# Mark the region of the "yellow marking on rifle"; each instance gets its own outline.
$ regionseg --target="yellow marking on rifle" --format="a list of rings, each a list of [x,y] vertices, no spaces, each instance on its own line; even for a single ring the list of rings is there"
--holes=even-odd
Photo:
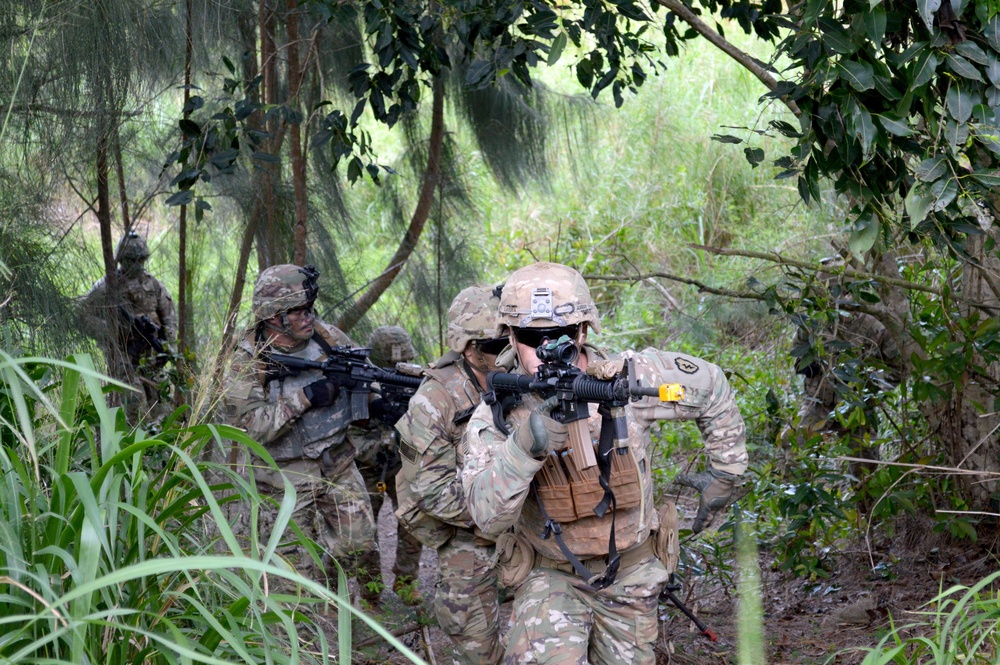
[[[659,388],[659,399],[664,402],[676,402],[682,400],[685,395],[684,387],[680,384],[662,384]]]

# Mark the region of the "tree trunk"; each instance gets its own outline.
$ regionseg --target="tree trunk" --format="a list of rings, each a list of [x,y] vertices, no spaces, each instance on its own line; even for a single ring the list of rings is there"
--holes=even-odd
[[[997,499],[993,497],[1000,489],[1000,416],[994,407],[994,396],[1000,377],[1000,367],[995,363],[987,363],[978,355],[971,360],[984,369],[985,376],[967,373],[951,389],[951,398],[945,403],[924,404],[924,413],[934,433],[946,447],[951,465],[960,469],[983,473],[983,475],[959,475],[958,480],[972,510],[997,511]],[[1000,309],[1000,300],[989,283],[989,275],[1000,275],[1000,261],[993,252],[985,251],[985,236],[968,236],[968,250],[974,262],[967,262],[962,273],[961,294],[964,302],[976,303],[991,308],[994,313]],[[970,316],[972,307],[965,303],[958,307],[962,316]],[[991,233],[994,240],[1000,240],[995,224]]]
[[[290,129],[291,137],[290,151],[292,166],[292,173],[295,203],[295,220],[293,246],[293,262],[301,266],[307,263],[307,214],[306,159],[302,148],[301,125],[305,120],[304,116],[302,122],[293,122]],[[298,98],[302,82],[305,76],[305,66],[300,63],[299,24],[299,16],[296,10],[298,0],[287,0],[288,67],[291,86],[289,106],[297,110],[300,106]]]
[[[178,355],[182,358],[186,357],[190,342],[189,328],[192,324],[192,318],[189,311],[189,276],[187,262],[187,204],[180,206],[179,214],[178,281],[178,334],[177,347]],[[192,0],[185,0],[185,56],[183,106],[184,110],[183,115],[185,119],[189,119],[190,113],[187,109],[190,97],[191,75],[191,63],[193,55],[192,24]],[[179,367],[182,373],[186,373],[186,367]],[[182,361],[181,365],[187,365]]]
[[[408,228],[398,248],[385,269],[372,283],[370,287],[344,313],[336,322],[337,327],[346,332],[353,328],[372,306],[390,286],[416,247],[429,215],[439,180],[441,155],[444,136],[443,110],[444,88],[440,75],[433,80],[432,119],[427,166],[424,173],[420,195]]]
[[[123,160],[120,139],[120,124],[116,122],[113,131],[113,139],[116,174],[118,180],[120,204],[122,212],[122,218],[124,235],[127,235],[132,228],[132,221],[130,217],[126,183],[124,173]]]
[[[259,271],[263,271],[267,267],[283,262],[283,257],[279,251],[279,238],[277,201],[276,192],[280,176],[280,165],[268,162],[261,164],[257,172],[260,185],[258,190],[263,198],[263,223],[258,226],[257,254]],[[260,70],[263,74],[263,100],[267,105],[277,105],[277,53],[274,39],[275,23],[275,11],[272,5],[272,0],[260,0],[258,19],[260,38]],[[271,138],[264,143],[263,151],[276,157],[280,156],[280,145],[275,140],[278,124],[276,118],[273,116],[267,120],[267,131]]]

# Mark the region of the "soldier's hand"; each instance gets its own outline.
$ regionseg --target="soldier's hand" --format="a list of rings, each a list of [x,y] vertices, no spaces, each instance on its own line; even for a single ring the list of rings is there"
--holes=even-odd
[[[556,398],[552,397],[540,404],[530,415],[526,426],[521,426],[515,433],[515,439],[520,448],[535,459],[541,459],[552,450],[560,450],[565,447],[569,437],[567,426],[556,421],[551,417],[551,413],[557,404]]]
[[[711,513],[725,508],[731,500],[738,479],[737,475],[713,469],[702,472],[688,475],[681,475],[674,478],[677,484],[693,488],[700,492],[699,508],[692,525],[692,531],[697,534],[702,530]]]
[[[624,366],[624,360],[620,359],[608,359],[604,360],[598,360],[589,364],[586,371],[587,374],[601,380],[606,380],[614,378],[620,375]]]
[[[339,388],[333,381],[324,378],[308,385],[302,390],[313,407],[323,407],[331,405],[336,399],[339,393]]]

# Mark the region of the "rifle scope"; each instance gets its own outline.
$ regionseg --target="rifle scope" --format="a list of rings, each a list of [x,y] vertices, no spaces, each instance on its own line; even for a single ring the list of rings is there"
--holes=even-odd
[[[553,342],[544,343],[536,348],[536,355],[542,362],[550,362],[571,365],[575,362],[579,354],[579,349],[573,340],[566,335]]]

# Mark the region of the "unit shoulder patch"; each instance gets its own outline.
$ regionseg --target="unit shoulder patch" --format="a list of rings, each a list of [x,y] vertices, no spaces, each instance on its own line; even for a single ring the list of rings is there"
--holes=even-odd
[[[684,358],[676,357],[674,362],[678,369],[683,372],[689,374],[695,374],[699,370],[699,366],[689,360]]]

